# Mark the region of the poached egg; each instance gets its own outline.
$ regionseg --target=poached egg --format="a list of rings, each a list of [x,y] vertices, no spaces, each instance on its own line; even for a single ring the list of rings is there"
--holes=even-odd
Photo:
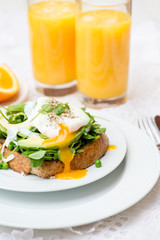
[[[68,128],[69,133],[74,132],[80,129],[80,128],[88,123],[90,119],[86,113],[81,109],[76,107],[73,105],[69,105],[70,109],[63,113],[59,116],[57,116],[54,110],[50,113],[46,114],[39,114],[34,120],[34,118],[38,113],[39,109],[41,109],[42,105],[47,104],[51,104],[52,106],[56,106],[61,102],[59,102],[53,98],[45,97],[42,97],[38,98],[36,106],[34,107],[29,116],[29,120],[31,125],[35,127],[43,134],[49,138],[53,138],[59,135],[60,130],[62,127],[62,125],[67,126]],[[33,106],[35,105],[30,105]],[[27,107],[26,108],[28,111]]]
[[[35,127],[43,134],[49,138],[41,143],[46,147],[58,146],[61,160],[64,164],[64,169],[63,173],[57,174],[55,177],[59,179],[76,179],[81,178],[85,176],[88,170],[70,170],[70,162],[74,159],[74,154],[70,150],[69,146],[72,139],[74,139],[78,130],[83,126],[87,125],[90,119],[88,115],[81,109],[69,104],[70,109],[66,109],[65,112],[58,116],[54,110],[52,112],[45,114],[38,114],[41,107],[45,104],[51,104],[54,108],[60,103],[53,98],[45,97],[41,97],[37,99],[37,103],[35,106],[34,104],[30,105],[34,109],[28,109],[28,105],[26,108],[28,112],[31,112],[28,118],[30,125]]]

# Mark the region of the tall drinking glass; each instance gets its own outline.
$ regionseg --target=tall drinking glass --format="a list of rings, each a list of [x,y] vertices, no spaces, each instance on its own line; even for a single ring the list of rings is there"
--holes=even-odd
[[[81,99],[83,103],[91,107],[104,107],[111,104],[116,104],[124,102],[126,95],[128,82],[129,60],[130,40],[131,18],[131,0],[76,0],[77,9],[76,26],[76,64],[77,70],[78,90],[79,90]]]
[[[47,0],[49,1],[41,0],[28,0],[28,16],[29,24],[30,40],[32,60],[33,70],[34,75],[36,82],[37,89],[41,91],[47,95],[63,95],[71,92],[75,90],[76,79],[75,68],[75,11],[76,5],[74,1],[70,0]]]

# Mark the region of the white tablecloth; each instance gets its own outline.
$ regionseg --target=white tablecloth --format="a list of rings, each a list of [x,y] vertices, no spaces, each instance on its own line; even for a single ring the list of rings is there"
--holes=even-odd
[[[145,198],[135,205],[127,210],[117,215],[93,224],[75,228],[56,230],[34,230],[16,229],[0,226],[0,240],[53,240],[66,239],[101,240],[105,239],[120,240],[120,239],[127,240],[141,240],[143,239],[148,240],[152,239],[159,240],[160,230],[160,182],[159,180],[154,188]],[[120,106],[104,109],[99,111],[104,111],[136,124],[137,117],[148,115],[153,115],[160,114],[160,21],[151,19],[133,27],[131,45],[130,81],[129,82],[128,96],[126,104]],[[0,63],[5,62],[12,68],[20,80],[29,85],[29,92],[28,99],[35,99],[38,95],[34,88],[31,69],[27,24],[27,20],[25,16],[25,11],[10,7],[5,11],[0,8]],[[80,105],[76,92],[75,94],[64,97]]]

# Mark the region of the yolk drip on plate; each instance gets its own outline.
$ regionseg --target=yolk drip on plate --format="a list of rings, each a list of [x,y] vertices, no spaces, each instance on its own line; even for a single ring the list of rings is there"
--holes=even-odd
[[[59,135],[51,139],[48,139],[43,142],[43,145],[47,147],[59,146],[60,158],[61,160],[64,164],[65,165],[64,170],[63,172],[56,175],[55,176],[56,178],[66,180],[83,178],[86,174],[87,172],[86,168],[85,170],[71,170],[70,168],[70,164],[74,157],[74,155],[70,150],[69,146],[72,139],[75,138],[76,134],[76,132],[71,132],[70,134],[68,127],[62,124],[59,124],[60,128]]]
[[[112,150],[116,149],[116,145],[109,145],[106,150],[109,150],[107,151]]]

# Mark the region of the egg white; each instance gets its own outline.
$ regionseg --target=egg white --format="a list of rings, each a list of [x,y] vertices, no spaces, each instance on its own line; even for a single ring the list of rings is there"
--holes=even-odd
[[[38,110],[40,109],[43,104],[48,104],[51,98],[47,97],[41,97],[37,99],[37,104],[33,109],[30,115],[29,116],[30,125],[35,127],[43,134],[49,138],[53,138],[59,135],[60,128],[59,123],[60,123],[67,126],[69,130],[69,132],[74,132],[76,131],[88,123],[90,119],[86,113],[81,109],[76,107],[76,106],[69,104],[70,108],[71,111],[74,116],[74,118],[71,118],[66,116],[62,114],[59,116],[57,116],[53,109],[52,114],[54,116],[56,120],[54,120],[54,118],[51,120],[50,121],[49,114],[39,114],[34,120],[34,117],[38,114]]]

